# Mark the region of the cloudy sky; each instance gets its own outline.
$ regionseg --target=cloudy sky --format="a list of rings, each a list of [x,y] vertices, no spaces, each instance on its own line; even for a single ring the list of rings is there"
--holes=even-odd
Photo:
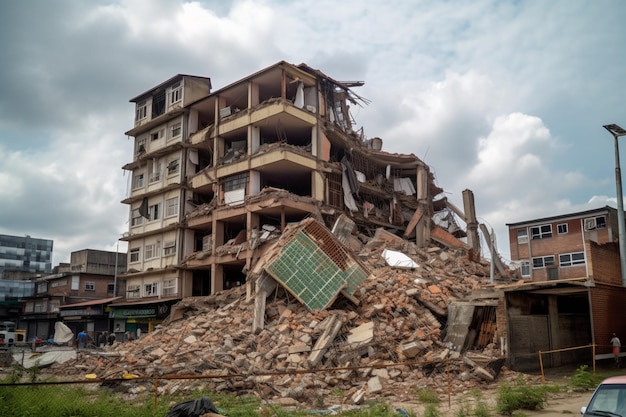
[[[281,60],[297,64],[304,62],[338,80],[366,81],[356,92],[372,102],[364,108],[353,107],[353,115],[368,137],[382,137],[384,151],[415,154],[429,164],[449,199],[462,208],[462,190],[473,189],[479,220],[495,231],[497,247],[505,261],[510,259],[506,223],[611,205],[616,208],[614,140],[601,126],[612,122],[626,127],[626,0],[457,0],[267,1],[63,0],[0,0],[0,233],[54,239],[53,265],[68,261],[71,251],[86,249],[116,250],[117,239],[128,229],[128,206],[119,203],[128,193],[128,174],[120,168],[132,159],[132,143],[123,133],[133,126],[134,107],[128,100],[178,73],[209,76],[215,90]]]

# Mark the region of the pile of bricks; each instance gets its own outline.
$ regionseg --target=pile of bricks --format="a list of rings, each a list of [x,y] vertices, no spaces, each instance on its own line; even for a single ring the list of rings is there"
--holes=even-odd
[[[404,239],[382,235],[378,238],[367,239],[367,243],[350,242],[350,248],[359,248],[358,257],[372,272],[354,294],[358,304],[340,296],[328,310],[310,312],[279,285],[267,298],[263,329],[253,332],[254,302],[250,287],[239,287],[210,296],[184,299],[176,305],[177,317],[173,316],[154,331],[137,340],[114,344],[103,351],[80,354],[76,360],[51,367],[52,372],[78,378],[86,374],[95,374],[100,378],[119,378],[125,374],[144,376],[192,375],[214,376],[201,382],[211,390],[253,394],[274,402],[311,402],[330,397],[340,391],[344,400],[356,404],[373,398],[392,398],[398,401],[416,397],[416,388],[430,387],[443,395],[448,390],[464,392],[494,381],[500,368],[491,367],[492,363],[502,363],[497,346],[492,344],[482,352],[457,352],[442,342],[447,307],[453,300],[461,300],[473,291],[490,288],[489,263],[471,261],[464,250],[452,250],[434,246],[422,250]],[[419,265],[415,269],[390,267],[381,256],[383,249],[392,249],[407,255]],[[159,383],[167,391],[181,390],[181,384],[190,384],[190,380],[166,380]]]

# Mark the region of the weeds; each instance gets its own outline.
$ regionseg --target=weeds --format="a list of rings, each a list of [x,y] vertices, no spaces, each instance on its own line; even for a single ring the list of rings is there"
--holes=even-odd
[[[515,385],[507,384],[503,384],[498,387],[497,406],[496,406],[498,413],[511,416],[518,410],[539,410],[543,408],[547,401],[547,396],[548,392],[557,392],[560,387],[549,385],[529,386],[521,379],[519,379]]]
[[[417,396],[419,401],[425,404],[439,404],[441,400],[435,391],[431,387],[421,389],[417,389]]]

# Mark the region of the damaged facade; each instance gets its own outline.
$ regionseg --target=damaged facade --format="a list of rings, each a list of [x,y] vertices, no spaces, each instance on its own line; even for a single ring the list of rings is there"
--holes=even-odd
[[[441,193],[428,166],[413,154],[391,154],[381,150],[382,142],[379,138],[367,139],[351,118],[350,107],[367,103],[352,90],[363,82],[339,82],[304,64],[293,65],[282,61],[212,93],[210,78],[179,75],[130,100],[135,104],[135,127],[126,133],[135,139],[135,157],[122,168],[131,172],[132,185],[129,197],[122,201],[130,207],[128,242],[128,272],[121,277],[125,282],[125,300],[116,307],[126,311],[129,320],[139,319],[149,332],[174,302],[186,297],[207,295],[246,284],[248,272],[256,265],[266,243],[279,237],[288,224],[311,218],[330,228],[342,214],[348,215],[360,236],[372,236],[377,228],[382,228],[426,246],[432,241],[445,246],[469,248],[474,257],[479,257],[480,247],[471,191],[464,192],[464,213],[443,198],[436,199]],[[465,231],[456,224],[454,213],[468,225]],[[133,317],[132,309],[139,304],[141,314]]]

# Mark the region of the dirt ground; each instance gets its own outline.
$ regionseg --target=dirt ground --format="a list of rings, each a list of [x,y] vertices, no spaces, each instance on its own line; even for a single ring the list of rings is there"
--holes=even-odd
[[[594,391],[579,392],[568,389],[570,377],[576,372],[576,367],[565,367],[545,371],[545,384],[558,384],[564,388],[561,392],[549,394],[547,403],[544,409],[536,411],[520,410],[529,417],[561,417],[565,415],[580,416],[581,407],[587,404]],[[451,398],[444,398],[438,407],[443,417],[455,417],[463,407],[471,406],[476,403],[475,393],[468,393],[464,395],[458,395]],[[498,384],[496,383],[486,389],[481,389],[479,401],[487,404],[493,415],[497,417],[496,408]],[[408,412],[413,412],[420,416],[424,415],[424,404],[417,402],[393,404],[395,408],[400,408]],[[596,369],[597,373],[605,374],[616,373],[615,369],[609,364],[598,364]],[[533,374],[537,383],[541,383],[541,374]]]

